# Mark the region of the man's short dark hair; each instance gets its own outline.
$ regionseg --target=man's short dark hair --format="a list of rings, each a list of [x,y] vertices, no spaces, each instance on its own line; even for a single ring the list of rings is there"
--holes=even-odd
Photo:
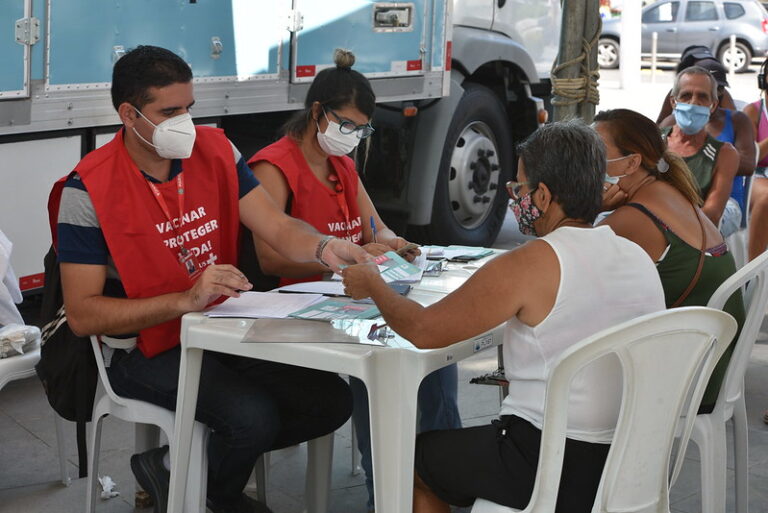
[[[188,64],[176,54],[164,48],[146,45],[142,45],[131,50],[117,61],[113,69],[111,92],[113,106],[117,110],[122,103],[127,102],[140,109],[152,100],[148,93],[149,88],[155,87],[160,88],[176,83],[189,83],[192,79],[192,71]]]
[[[566,121],[557,122],[542,126],[518,146],[518,153],[523,163],[529,184],[529,189],[534,190],[540,182],[546,184],[552,194],[554,199],[562,208],[567,217],[593,223],[602,206],[602,187],[606,164],[605,146],[598,134],[579,119]]]

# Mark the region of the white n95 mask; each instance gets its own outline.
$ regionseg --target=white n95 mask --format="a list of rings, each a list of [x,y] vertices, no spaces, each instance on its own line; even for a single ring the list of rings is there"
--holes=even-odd
[[[136,131],[135,126],[133,129],[137,136],[143,141],[156,149],[158,155],[163,158],[170,159],[185,159],[191,156],[196,136],[195,127],[190,114],[188,112],[168,119],[157,125],[153,123],[136,108],[137,113],[155,128],[153,134],[151,143],[145,139]]]
[[[360,140],[355,132],[348,134],[341,133],[339,124],[328,119],[327,114],[324,113],[328,123],[324,134],[320,130],[319,125],[316,120],[317,129],[318,127],[317,138],[318,142],[321,148],[326,154],[334,156],[340,156],[347,155],[356,148]]]

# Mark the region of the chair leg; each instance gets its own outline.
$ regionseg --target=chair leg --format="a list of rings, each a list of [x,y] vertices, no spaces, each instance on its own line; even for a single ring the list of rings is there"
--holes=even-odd
[[[735,469],[736,509],[736,513],[748,513],[749,491],[748,448],[748,429],[747,418],[744,395],[734,404],[733,421]]]
[[[98,471],[100,451],[101,432],[102,426],[103,415],[99,412],[94,411],[89,448],[89,458],[88,479],[86,503],[86,513],[95,513],[96,502],[99,487],[98,480]]]
[[[54,412],[54,419],[56,434],[61,481],[65,486],[69,486],[71,482],[68,470],[68,464],[66,454],[65,435],[64,437],[63,421],[61,417]]]
[[[700,450],[702,507],[702,513],[724,513],[726,505],[726,475],[727,455],[725,435],[725,422],[713,422],[712,419],[707,418],[704,436],[695,438]]]
[[[188,476],[184,510],[193,513],[206,513],[207,479],[208,464],[207,457],[207,450],[209,431],[207,427],[197,422],[193,431],[192,449],[190,456],[190,464],[188,470]]]
[[[331,433],[325,436],[309,441],[307,448],[308,458],[306,480],[306,513],[327,513],[331,481],[334,433]]]
[[[360,472],[360,455],[357,449],[357,435],[355,426],[354,422],[350,422],[351,438],[351,475],[354,476],[358,475]]]
[[[504,372],[503,345],[499,345],[497,348],[497,361],[498,369],[503,376]],[[508,385],[501,385],[499,388],[499,401],[500,407],[504,400],[509,393],[509,389]]]
[[[260,456],[255,465],[254,470],[254,474],[257,490],[256,489],[257,500],[266,504],[267,502],[266,486],[268,470],[269,453],[265,453]]]

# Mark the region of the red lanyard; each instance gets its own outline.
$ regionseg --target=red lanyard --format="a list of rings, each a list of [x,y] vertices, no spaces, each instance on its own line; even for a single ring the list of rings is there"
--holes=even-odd
[[[178,232],[176,227],[173,222],[168,206],[161,192],[151,181],[147,180],[146,182],[159,206],[165,215],[170,225],[174,232],[178,238]],[[176,177],[177,190],[179,207],[179,215],[178,219],[180,224],[183,217],[184,211],[184,199],[185,195],[184,188],[183,173],[179,173]],[[186,251],[182,244],[180,244],[182,251]]]
[[[180,236],[176,226],[174,224],[167,203],[159,189],[152,182],[147,180],[147,183],[156,201],[165,215],[168,222],[175,235],[179,245],[180,250],[178,256],[179,262],[193,279],[198,275],[201,269],[194,253],[185,248],[183,244],[183,237]],[[176,177],[177,190],[179,207],[179,212],[178,223],[182,223],[184,212],[184,199],[185,195],[183,174],[179,173]]]
[[[334,187],[335,191],[334,196],[344,218],[345,223],[344,228],[347,234],[347,238],[353,243],[350,230],[351,226],[349,214],[349,210],[344,188],[338,183],[338,177],[334,174],[335,180],[329,176],[329,180],[338,184]]]

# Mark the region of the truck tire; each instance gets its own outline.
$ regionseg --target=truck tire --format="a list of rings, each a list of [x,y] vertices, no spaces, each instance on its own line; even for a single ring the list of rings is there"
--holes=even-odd
[[[751,63],[752,57],[752,53],[749,47],[745,44],[739,41],[735,42],[735,48],[734,55],[731,56],[729,41],[725,41],[721,46],[718,54],[718,58],[725,68],[729,71],[731,66],[735,66],[735,72],[743,72],[747,70]]]
[[[505,106],[489,88],[475,83],[465,83],[463,95],[454,113],[448,132],[442,154],[435,192],[431,221],[424,238],[434,243],[479,246],[489,246],[495,241],[507,211],[508,197],[505,191],[505,182],[513,177],[514,163],[513,143]]]

